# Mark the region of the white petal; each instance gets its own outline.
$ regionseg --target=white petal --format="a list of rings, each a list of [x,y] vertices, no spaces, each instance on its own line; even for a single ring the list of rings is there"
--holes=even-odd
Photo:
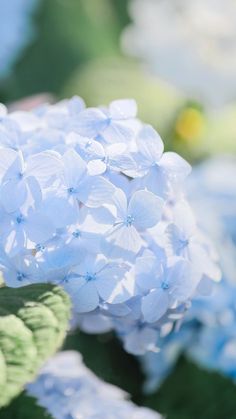
[[[143,243],[141,238],[134,226],[119,225],[114,228],[106,235],[106,239],[110,246],[111,255],[120,255],[121,257],[123,252],[131,252],[137,254],[141,248]]]
[[[120,99],[120,100],[116,100],[110,103],[109,108],[111,118],[116,119],[124,119],[135,118],[137,113],[137,105],[134,99]]]
[[[84,181],[80,184],[79,190],[77,194],[79,200],[86,205],[90,207],[97,207],[101,206],[106,203],[111,201],[111,199],[115,191],[115,187],[108,181],[101,176],[97,177],[91,176]]]
[[[0,148],[0,178],[2,178],[5,174],[9,168],[18,157],[18,153],[12,149],[8,148]]]
[[[45,151],[40,153],[39,153],[29,157],[27,161],[27,175],[31,176],[35,176],[37,180],[41,183],[48,182],[52,177],[57,176],[61,174],[63,169],[62,162],[59,154],[53,151]]]
[[[88,171],[89,175],[93,176],[97,175],[101,175],[102,174],[106,171],[107,167],[105,163],[101,160],[90,160],[87,164]]]
[[[87,168],[86,164],[82,158],[80,156],[75,150],[71,149],[64,154],[63,157],[64,168],[65,180],[68,187],[72,187],[76,188],[80,180],[86,172]]]
[[[159,166],[164,170],[165,174],[169,176],[170,177],[172,181],[180,182],[184,180],[190,173],[191,171],[191,167],[189,163],[176,153],[172,152],[165,152],[162,157],[159,163]]]
[[[108,124],[108,120],[106,115],[100,110],[95,108],[88,108],[80,113],[76,121],[76,132],[77,132],[81,135],[89,138],[93,138],[95,137],[106,128]]]
[[[137,140],[138,151],[140,152],[147,162],[154,163],[158,162],[160,159],[162,155],[164,149],[164,145],[162,140],[158,133],[150,126],[149,125],[145,125],[141,130],[138,135]]]

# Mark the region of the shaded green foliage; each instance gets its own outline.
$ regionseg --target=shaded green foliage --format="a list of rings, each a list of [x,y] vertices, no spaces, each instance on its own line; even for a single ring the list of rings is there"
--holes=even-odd
[[[37,405],[37,403],[35,399],[26,395],[27,394],[23,393],[13,400],[9,406],[5,407],[0,410],[0,419],[51,419],[51,417],[44,409]]]
[[[145,405],[163,414],[166,419],[236,419],[236,387],[231,380],[224,377],[216,373],[206,371],[198,368],[197,366],[183,358],[180,359],[174,371],[170,376],[163,384],[160,390],[150,396],[146,396],[142,394],[143,377],[138,362],[124,351],[118,341],[110,334],[99,336],[87,335],[83,333],[77,332],[70,335],[65,342],[65,349],[72,349],[79,350],[82,354],[86,365],[94,371],[101,378],[126,390],[137,404]]]
[[[82,355],[85,363],[94,373],[105,381],[120,387],[132,395],[135,401],[141,397],[142,376],[138,362],[135,358],[124,351],[119,342],[112,334],[108,334],[97,336],[85,334],[77,331],[67,337],[63,349],[73,349],[79,351]]]
[[[236,419],[236,387],[231,380],[213,372],[208,372],[199,368],[195,365],[181,358],[178,363],[175,370],[171,375],[164,383],[159,391],[150,396],[144,397],[142,403],[166,415],[168,419]]]
[[[106,0],[43,0],[35,18],[36,33],[34,42],[30,45],[15,66],[12,74],[0,87],[2,100],[14,100],[25,96],[47,91],[58,94],[66,81],[70,77],[74,70],[84,63],[94,58],[119,53],[119,37],[122,27],[127,19],[121,8],[114,1]]]
[[[35,376],[38,369],[49,356],[53,354],[62,343],[67,329],[70,316],[70,300],[66,293],[59,287],[47,284],[37,284],[15,289],[4,287],[0,289],[0,407],[4,406],[14,397],[22,391],[24,385]]]

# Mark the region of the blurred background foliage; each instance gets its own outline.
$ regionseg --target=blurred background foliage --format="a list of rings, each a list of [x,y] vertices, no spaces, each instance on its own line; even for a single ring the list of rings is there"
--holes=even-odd
[[[137,100],[139,107],[139,114],[142,119],[156,127],[165,140],[166,148],[175,149],[193,162],[213,153],[220,152],[236,152],[236,105],[229,105],[222,109],[214,111],[205,110],[202,104],[192,102],[174,87],[148,74],[141,63],[124,55],[121,50],[120,39],[122,31],[129,22],[128,7],[129,0],[39,0],[39,5],[34,15],[35,35],[32,42],[17,61],[11,73],[4,80],[0,80],[0,101],[11,102],[23,97],[45,92],[52,93],[56,99],[63,98],[77,94],[83,96],[88,106],[107,105],[112,98],[133,97]]]
[[[17,62],[8,77],[0,81],[0,101],[11,103],[21,98],[44,92],[52,94],[57,100],[77,94],[82,96],[89,106],[108,104],[113,98],[134,97],[138,103],[140,117],[157,128],[165,140],[167,149],[175,149],[193,162],[214,152],[236,152],[236,105],[230,105],[222,110],[206,111],[203,105],[190,100],[175,88],[146,73],[141,64],[123,55],[120,49],[120,34],[129,21],[126,0],[42,0],[34,17],[36,29],[35,38]],[[165,382],[160,390],[151,396],[142,396],[143,378],[137,361],[132,357],[123,351],[117,340],[111,335],[96,337],[77,332],[68,336],[65,349],[78,349],[83,355],[85,362],[97,375],[129,392],[135,402],[147,405],[167,415],[167,419],[236,419],[236,389],[231,381],[215,373],[207,373],[181,358],[175,371]],[[36,406],[34,400],[23,394],[14,401],[10,407],[1,410],[0,419],[31,419],[33,415],[36,419],[49,418],[42,409]]]
[[[175,370],[158,391],[148,397],[142,394],[143,377],[136,359],[124,351],[118,341],[110,334],[95,336],[89,335],[79,332],[75,332],[67,338],[63,349],[74,349],[81,352],[87,366],[101,378],[110,383],[121,387],[131,395],[133,401],[138,404],[148,406],[164,415],[168,419],[236,419],[236,408],[235,387],[230,380],[216,373],[207,372],[181,357]],[[34,419],[50,419],[49,415],[41,408],[37,406],[35,400],[23,393],[6,408],[0,410],[0,419],[32,419],[32,411]]]
[[[41,0],[34,16],[36,31],[33,43],[26,49],[16,64],[11,75],[5,80],[1,87],[1,95],[7,101],[18,99],[24,96],[46,91],[58,95],[63,91],[65,83],[75,70],[79,70],[81,66],[97,57],[112,56],[119,54],[119,38],[122,29],[127,22],[128,16],[126,12],[126,0],[100,0],[96,1],[90,0]]]

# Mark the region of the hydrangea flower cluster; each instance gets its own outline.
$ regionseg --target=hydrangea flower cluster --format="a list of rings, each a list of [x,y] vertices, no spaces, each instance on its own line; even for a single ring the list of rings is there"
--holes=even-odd
[[[170,331],[173,325],[185,312],[194,294],[209,292],[209,283],[220,278],[215,255],[208,240],[199,230],[183,192],[183,182],[190,172],[190,165],[176,153],[164,152],[163,142],[156,131],[136,118],[136,103],[132,100],[118,100],[111,103],[108,108],[86,108],[82,100],[76,97],[52,106],[46,105],[32,112],[15,112],[8,114],[6,108],[2,105],[0,119],[0,251],[0,262],[6,284],[11,287],[18,287],[37,282],[52,282],[62,285],[71,296],[82,329],[88,332],[101,332],[115,328],[128,352],[139,354],[156,349],[159,335]]]
[[[33,26],[31,20],[32,14],[36,8],[39,0],[1,0],[0,27],[0,37],[1,41],[0,46],[0,78],[7,74],[18,57],[23,48],[27,45],[33,34]]]
[[[236,32],[236,6],[234,0],[200,0],[196,1],[192,0],[130,0],[130,13],[133,23],[123,32],[122,43],[125,51],[144,60],[156,74],[182,90],[195,99],[202,100],[208,104],[218,106],[235,99],[235,92],[236,88],[234,75],[236,68],[235,40]]]
[[[188,196],[199,218],[204,229],[216,244],[220,260],[223,276],[223,280],[215,286],[211,296],[194,299],[191,307],[179,331],[170,335],[163,339],[160,345],[163,350],[157,354],[147,354],[140,358],[147,378],[145,387],[146,391],[150,392],[156,389],[172,370],[181,352],[191,359],[207,369],[217,370],[226,375],[236,380],[236,308],[235,304],[236,290],[236,167],[236,157],[225,156],[212,158],[194,169],[188,181]]]
[[[120,389],[99,379],[83,364],[82,359],[79,353],[72,351],[66,351],[58,354],[51,359],[42,370],[36,381],[28,386],[28,393],[37,398],[38,404],[46,408],[49,413],[56,419],[90,419],[94,418],[99,419],[161,419],[159,414],[147,408],[138,407],[127,399],[127,394]]]

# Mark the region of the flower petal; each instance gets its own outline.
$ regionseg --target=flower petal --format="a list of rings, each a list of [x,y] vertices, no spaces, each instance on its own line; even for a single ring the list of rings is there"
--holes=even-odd
[[[130,200],[128,208],[128,213],[134,217],[134,224],[138,229],[142,230],[153,227],[161,218],[164,201],[152,193],[144,190],[141,190],[134,193]]]
[[[152,323],[158,321],[166,312],[168,308],[169,304],[169,302],[168,293],[164,290],[160,288],[150,292],[148,295],[142,298],[141,308],[145,321]]]
[[[96,177],[92,176],[88,176],[88,178],[80,184],[79,190],[77,194],[79,200],[83,203],[89,207],[98,207],[103,205],[108,202],[110,202],[113,195],[115,191],[115,188],[112,183],[100,176]]]

